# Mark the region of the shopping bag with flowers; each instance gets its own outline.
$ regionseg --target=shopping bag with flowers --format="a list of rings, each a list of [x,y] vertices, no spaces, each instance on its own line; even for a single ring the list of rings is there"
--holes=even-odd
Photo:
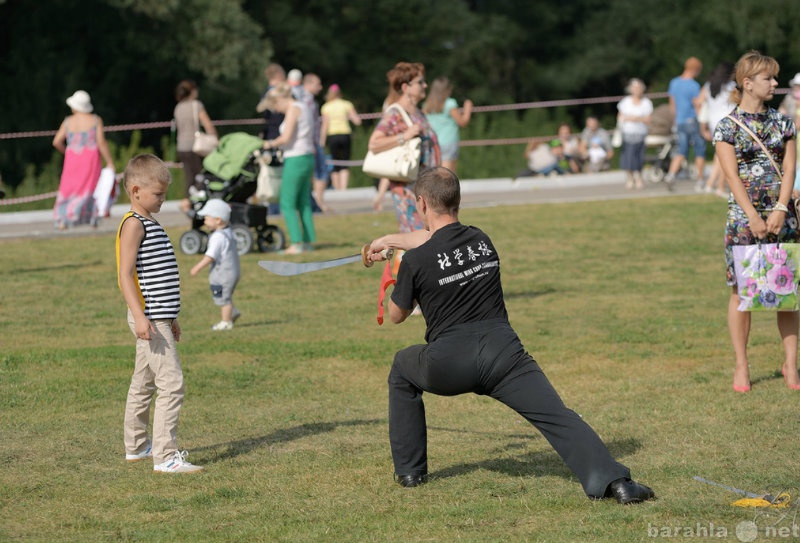
[[[797,293],[800,276],[800,244],[792,243],[764,243],[733,247],[734,265],[740,301],[738,311],[795,311],[799,309]]]

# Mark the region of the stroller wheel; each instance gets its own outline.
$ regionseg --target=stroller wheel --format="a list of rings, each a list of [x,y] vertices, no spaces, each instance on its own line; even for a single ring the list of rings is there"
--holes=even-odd
[[[237,251],[240,256],[247,254],[253,246],[254,238],[249,228],[240,224],[235,224],[231,226],[232,233],[237,245]]]
[[[199,230],[192,229],[186,232],[180,237],[179,244],[181,251],[185,254],[196,254],[205,251],[207,240],[207,234]]]
[[[262,252],[280,251],[285,245],[285,236],[282,230],[278,227],[274,225],[268,225],[260,234],[257,239],[258,250]]]
[[[648,181],[652,183],[658,183],[662,181],[665,175],[665,171],[661,167],[657,167],[652,165],[646,165],[643,171],[643,178]]]

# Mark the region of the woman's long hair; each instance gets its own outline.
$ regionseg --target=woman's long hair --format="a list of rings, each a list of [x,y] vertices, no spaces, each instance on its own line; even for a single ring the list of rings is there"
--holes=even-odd
[[[712,99],[718,95],[725,84],[733,80],[734,66],[731,62],[720,62],[709,76],[708,81]]]
[[[434,113],[441,113],[444,109],[444,104],[446,100],[450,95],[452,91],[452,85],[447,77],[437,77],[432,83],[422,110],[425,114]]]

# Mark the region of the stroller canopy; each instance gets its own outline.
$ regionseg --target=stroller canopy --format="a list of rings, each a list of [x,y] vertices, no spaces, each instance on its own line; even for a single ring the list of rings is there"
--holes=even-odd
[[[218,178],[228,181],[232,180],[241,173],[242,169],[249,161],[253,152],[262,148],[263,140],[255,136],[242,132],[236,132],[221,137],[217,149],[203,159],[203,168]]]

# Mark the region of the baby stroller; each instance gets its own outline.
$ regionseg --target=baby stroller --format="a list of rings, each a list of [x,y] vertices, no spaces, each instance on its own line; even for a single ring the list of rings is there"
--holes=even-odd
[[[190,196],[191,208],[187,214],[192,220],[192,229],[180,236],[179,247],[184,254],[195,254],[205,252],[207,243],[208,233],[202,230],[204,219],[198,214],[207,200],[214,198],[222,199],[230,204],[231,208],[230,226],[240,255],[248,253],[255,245],[260,252],[281,250],[285,243],[285,235],[280,228],[267,222],[268,210],[267,206],[248,204],[247,200],[256,192],[258,172],[262,166],[261,155],[263,140],[245,133],[238,132],[223,136],[220,140],[218,148],[203,159],[203,171],[198,176],[199,189]]]
[[[645,162],[642,173],[644,179],[653,183],[658,183],[664,180],[664,178],[669,169],[672,157],[672,153],[676,143],[674,135],[670,133],[670,135],[648,134],[645,139]]]
[[[648,135],[645,140],[645,162],[642,174],[644,179],[654,183],[662,182],[669,169],[673,150],[677,143],[672,129],[673,117],[668,103],[659,106],[652,112]]]

